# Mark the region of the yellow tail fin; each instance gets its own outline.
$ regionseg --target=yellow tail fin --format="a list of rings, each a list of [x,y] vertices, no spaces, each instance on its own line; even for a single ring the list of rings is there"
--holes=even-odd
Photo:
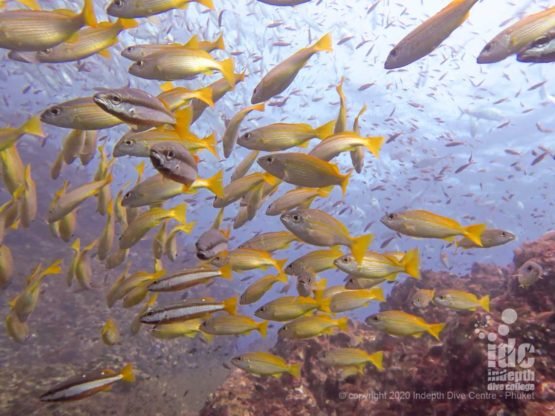
[[[300,378],[301,376],[301,365],[300,363],[290,364],[288,371],[294,378]]]
[[[331,313],[330,305],[331,303],[331,298],[322,298],[322,293],[323,292],[319,291],[317,302],[318,302],[318,310],[319,310],[326,313]],[[315,292],[315,299],[317,295]]]
[[[118,23],[119,27],[125,30],[125,29],[129,29],[133,28],[138,27],[138,25],[137,21],[133,19],[119,18],[116,23],[117,25]]]
[[[438,323],[434,324],[429,324],[429,326],[427,330],[428,333],[438,340],[439,340],[439,336],[445,325],[444,323]]]
[[[122,380],[128,382],[134,382],[135,380],[135,374],[134,376],[132,364],[128,363],[121,369]]]
[[[486,228],[486,224],[474,224],[464,228],[464,236],[471,240],[473,242],[481,247],[483,247],[483,245],[481,241],[481,236],[483,232],[484,232]]]
[[[354,257],[356,261],[360,264],[368,247],[372,243],[373,239],[373,234],[366,234],[353,238],[351,245],[351,250]]]
[[[186,215],[187,205],[184,203],[176,206],[171,210],[173,215],[173,218],[177,220],[179,222],[183,224],[187,223],[186,222]]]
[[[332,38],[331,33],[328,33],[325,35],[312,46],[312,50],[316,52],[322,51],[326,51],[329,52],[333,51]]]
[[[215,9],[214,8],[214,5],[212,0],[194,0],[198,3],[206,7],[211,10]]]
[[[373,287],[369,289],[369,297],[376,301],[383,302],[385,301],[383,290],[381,287],[377,286],[378,287]]]
[[[175,112],[176,123],[175,128],[179,136],[184,139],[190,137],[190,128],[192,120],[193,115],[193,111],[192,106],[189,106]]]
[[[53,275],[58,274],[62,272],[62,260],[60,259],[55,261],[48,267],[41,272],[40,275],[42,277],[49,275]]]
[[[244,110],[251,112],[252,111],[261,111],[259,112],[265,111],[265,104],[266,103],[262,102],[250,106],[250,107],[245,108]]]
[[[216,134],[214,131],[213,133],[206,137],[202,139],[202,142],[204,146],[204,148],[214,155],[215,157],[219,159],[219,155],[217,149],[217,139]]]
[[[41,123],[40,118],[39,116],[34,116],[30,118],[22,125],[22,127],[21,128],[23,132],[42,138],[46,137],[45,136],[44,132],[43,132]]]
[[[344,175],[342,175],[342,179],[340,184],[342,191],[342,196],[345,197],[349,181],[352,174],[352,171],[350,171],[350,172]]]
[[[40,5],[39,5],[37,0],[17,0],[17,2],[33,10],[41,10]],[[4,2],[2,0],[2,6]]]
[[[77,252],[81,251],[80,250],[80,239],[78,238],[71,244],[70,248]]]
[[[223,302],[224,308],[224,310],[228,312],[231,315],[236,315],[237,311],[237,298],[233,297],[228,299]]]
[[[323,140],[332,135],[334,131],[335,125],[335,120],[332,120],[315,129],[315,133],[317,138]]]
[[[201,101],[205,103],[211,107],[214,107],[213,96],[213,91],[212,87],[209,86],[207,87],[196,90],[194,96]]]
[[[220,170],[214,175],[206,180],[206,188],[208,189],[218,197],[223,197],[223,170]]]
[[[412,277],[416,279],[420,279],[420,272],[419,268],[420,264],[419,253],[418,249],[415,248],[408,251],[403,258],[401,262],[405,269],[405,273]]]
[[[479,299],[479,303],[482,308],[487,312],[491,311],[490,310],[490,299],[489,295],[487,295]]]
[[[378,370],[383,371],[383,351],[379,351],[369,355],[368,359]]]
[[[214,45],[215,49],[224,50],[225,50],[225,46],[223,37],[223,33],[219,35],[219,36],[214,43]]]
[[[231,87],[234,88],[236,80],[235,81],[234,67],[234,63],[232,58],[230,58],[220,62],[220,69],[223,76]]]
[[[220,272],[221,272],[223,278],[230,280],[231,280],[233,276],[232,272],[232,268],[230,263],[227,263],[220,268]]]
[[[175,88],[174,84],[170,81],[166,81],[168,82],[163,82],[160,86],[160,90],[163,92],[167,92],[172,90]]]
[[[267,334],[268,322],[269,321],[264,321],[260,323],[257,329],[262,337],[265,338]]]
[[[349,327],[348,328],[349,321],[347,317],[342,317],[344,318],[339,318],[336,322],[338,329],[344,331],[348,331]]]
[[[370,152],[377,158],[379,158],[379,153],[384,142],[384,137],[382,136],[378,136],[374,137],[366,137],[366,144],[365,146],[368,150]]]
[[[81,14],[82,17],[85,25],[93,27],[97,27],[97,22],[94,10],[94,0],[84,0],[84,5]]]
[[[275,267],[278,271],[280,275],[284,275],[284,267],[287,261],[287,259],[279,259],[281,260],[275,259]]]
[[[276,280],[283,283],[287,284],[288,282],[288,276],[286,274],[282,273],[275,275]]]

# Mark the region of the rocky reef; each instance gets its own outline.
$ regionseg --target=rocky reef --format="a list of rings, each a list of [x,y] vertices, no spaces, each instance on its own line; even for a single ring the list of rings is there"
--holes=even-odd
[[[238,369],[233,370],[220,388],[212,394],[201,412],[203,416],[297,415],[506,415],[545,416],[555,414],[555,310],[555,232],[551,232],[534,242],[526,243],[515,250],[514,263],[503,267],[475,263],[468,275],[458,276],[443,272],[424,271],[421,280],[407,279],[394,287],[386,302],[380,305],[382,310],[399,309],[422,316],[429,322],[447,322],[439,342],[427,335],[420,338],[395,338],[360,323],[351,323],[350,331],[303,341],[279,341],[270,351],[294,362],[303,362],[301,379],[285,375],[280,378],[254,376]],[[532,391],[498,391],[491,388],[488,370],[488,348],[495,350],[500,344],[508,342],[508,338],[514,338],[517,346],[527,343],[533,346]],[[432,304],[425,309],[418,309],[410,303],[416,288],[456,288],[491,297],[491,311],[455,312]],[[384,350],[384,372],[370,365],[360,374],[344,378],[334,369],[324,366],[320,359],[324,352],[336,347],[357,347],[371,352]],[[531,259],[543,268],[543,277],[527,288],[520,287],[514,272]]]

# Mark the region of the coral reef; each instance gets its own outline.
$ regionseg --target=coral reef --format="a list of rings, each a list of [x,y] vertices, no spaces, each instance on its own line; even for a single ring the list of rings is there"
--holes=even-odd
[[[460,277],[444,272],[423,271],[421,280],[407,279],[394,287],[386,302],[380,305],[382,310],[397,309],[424,316],[428,322],[447,322],[439,343],[428,335],[418,338],[395,338],[359,323],[351,322],[351,331],[304,341],[279,341],[271,351],[291,361],[303,363],[301,380],[288,376],[259,378],[238,369],[232,371],[225,383],[211,396],[201,412],[203,416],[292,415],[508,415],[545,416],[555,414],[555,340],[552,335],[555,328],[555,232],[515,249],[514,264],[502,268],[492,265],[474,264],[470,273]],[[508,337],[514,338],[518,344],[530,343],[534,348],[532,369],[535,377],[533,392],[515,392],[521,395],[488,389],[488,345],[496,347]],[[411,304],[411,297],[416,288],[455,288],[491,296],[491,311],[455,312],[432,304],[422,311]],[[343,380],[335,369],[324,366],[320,359],[323,352],[332,348],[354,346],[371,352],[384,350],[384,371],[380,372],[369,364],[363,374],[350,376]],[[515,273],[521,265],[531,259],[541,265],[545,276],[526,289],[519,286]],[[498,329],[506,323],[503,312],[509,308],[516,311],[518,318],[510,324],[509,334]]]

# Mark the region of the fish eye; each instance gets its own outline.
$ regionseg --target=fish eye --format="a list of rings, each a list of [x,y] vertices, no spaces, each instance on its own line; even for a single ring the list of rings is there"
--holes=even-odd
[[[142,60],[140,60],[136,62],[136,65],[140,67],[143,67],[144,65],[144,61]]]
[[[272,163],[274,159],[272,156],[269,156],[266,158],[267,162]]]
[[[252,133],[249,132],[244,135],[246,139],[250,139],[252,137]]]
[[[294,214],[292,217],[292,219],[296,222],[300,221],[300,216],[298,214]]]
[[[487,44],[483,49],[484,52],[486,52],[490,51],[492,46],[491,44]]]
[[[114,0],[113,4],[117,7],[122,7],[124,3],[124,1],[122,0]]]
[[[347,257],[343,257],[345,258],[342,258],[342,262],[344,263],[348,263],[348,261],[349,261]]]
[[[258,309],[262,312],[263,312],[267,309],[266,306],[263,306]]]
[[[502,236],[506,236],[507,235],[506,232],[502,232],[501,234]]]
[[[395,214],[392,213],[387,216],[389,220],[391,220],[395,219]]]
[[[371,319],[375,321],[379,321],[379,319],[377,315],[373,315]]]
[[[52,48],[46,48],[48,49],[44,49],[42,52],[43,54],[47,54],[47,55],[51,53],[52,52]]]
[[[60,115],[62,111],[61,108],[57,107],[54,107],[49,110],[49,111],[52,115],[56,116]]]
[[[114,94],[109,97],[110,101],[111,101],[115,104],[120,104],[122,101],[121,97],[119,95],[115,94]]]
[[[134,140],[128,139],[127,139],[123,142],[127,145],[130,146],[134,144]]]
[[[390,53],[391,58],[392,57],[396,57],[397,55],[397,51],[396,49],[392,49]]]
[[[528,265],[526,269],[527,271],[531,272],[533,269],[532,265]]]
[[[234,358],[238,361],[243,361],[243,357],[241,356]]]
[[[170,160],[174,158],[175,156],[175,154],[173,150],[170,150],[167,154],[167,159],[171,159]]]
[[[124,200],[128,199],[132,197],[132,192],[130,191],[126,193],[123,198]]]
[[[133,46],[130,46],[125,49],[129,52],[132,52],[134,48]]]

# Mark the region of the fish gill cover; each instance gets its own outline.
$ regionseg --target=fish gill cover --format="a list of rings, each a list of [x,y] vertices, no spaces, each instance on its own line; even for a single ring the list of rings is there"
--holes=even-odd
[[[553,414],[553,349],[548,335],[553,329],[553,273],[550,236],[515,251],[514,266],[509,264],[514,246],[553,229],[554,87],[555,10],[548,0],[495,4],[485,1],[375,2],[170,0],[143,7],[138,1],[82,2],[21,0],[0,2],[0,47],[5,49],[0,75],[3,103],[0,154],[2,177],[0,284],[7,337],[0,338],[0,414],[196,413],[231,414],[388,414]],[[71,403],[109,389],[115,384],[114,392]]]

